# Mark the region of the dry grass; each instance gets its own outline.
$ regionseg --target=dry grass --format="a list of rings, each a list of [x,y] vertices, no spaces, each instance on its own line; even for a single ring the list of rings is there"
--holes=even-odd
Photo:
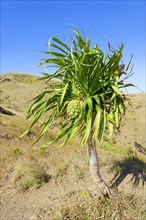
[[[133,195],[125,195],[119,194],[114,197],[105,200],[101,200],[94,198],[86,192],[80,192],[79,196],[77,200],[69,204],[66,204],[58,208],[53,215],[53,219],[58,220],[68,220],[66,219],[73,220],[99,220],[97,219],[106,220],[133,220],[137,219],[140,220],[144,220],[146,216],[146,214],[144,208],[144,204],[142,205],[142,203]],[[140,206],[139,207],[140,202],[142,206]],[[47,218],[50,219],[52,218]]]
[[[34,160],[28,161],[23,161],[22,159],[17,161],[14,167],[14,171],[11,178],[12,183],[13,183],[18,190],[20,190],[24,191],[30,188],[31,187],[35,187],[33,188],[37,189],[43,184],[47,182],[51,177],[47,172],[44,165],[37,163],[39,162]]]
[[[63,147],[60,148],[60,142],[49,146],[46,143],[56,135],[56,129],[49,130],[41,140],[32,148],[27,150],[33,143],[41,130],[38,123],[27,135],[20,139],[20,135],[27,129],[30,121],[25,121],[26,112],[29,106],[28,101],[40,93],[41,89],[48,85],[33,81],[38,77],[14,74],[9,74],[3,77],[10,78],[10,81],[2,81],[1,92],[2,97],[1,101],[3,105],[16,114],[12,116],[1,114],[1,120],[0,125],[1,133],[0,137],[1,141],[1,153],[0,157],[1,167],[1,186],[4,187],[10,183],[15,188],[24,191],[27,189],[39,188],[40,186],[44,186],[51,175],[52,179],[49,181],[47,190],[53,190],[48,188],[53,181],[61,187],[63,184],[65,193],[61,194],[60,188],[55,188],[53,192],[56,190],[56,200],[52,201],[52,205],[55,210],[50,211],[46,210],[45,214],[37,213],[37,218],[43,220],[45,219],[62,220],[68,219],[73,220],[97,220],[95,219],[108,220],[112,219],[119,220],[144,220],[144,209],[143,200],[137,195],[132,194],[133,189],[129,182],[122,181],[118,187],[124,192],[116,194],[113,198],[105,200],[100,200],[94,197],[94,187],[88,169],[88,162],[86,146],[81,146],[78,138],[74,139]],[[146,151],[145,146],[145,122],[143,116],[145,111],[144,94],[132,96],[134,106],[129,108],[125,119],[121,128],[121,132],[115,138],[115,142],[110,144],[106,141],[98,145],[99,160],[102,174],[106,180],[110,182],[114,177],[116,182],[124,169],[131,167],[130,174],[130,178],[134,175],[140,177],[145,183],[145,157]],[[142,189],[136,186],[142,193]],[[132,180],[138,180],[138,178]]]

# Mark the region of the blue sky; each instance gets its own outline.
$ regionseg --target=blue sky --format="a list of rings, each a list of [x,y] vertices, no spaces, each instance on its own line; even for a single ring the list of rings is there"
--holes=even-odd
[[[62,34],[69,32],[72,28],[70,24],[75,24],[79,29],[83,29],[87,38],[90,38],[93,44],[97,43],[102,50],[106,51],[107,46],[106,43],[99,35],[111,42],[115,46],[120,43],[123,42],[125,46],[123,54],[123,62],[128,63],[131,54],[133,54],[134,72],[135,72],[130,81],[135,84],[143,90],[145,90],[145,62],[146,58],[145,29],[145,1],[140,0],[126,1],[127,0],[119,1],[97,1],[99,0],[93,1],[49,1],[12,1],[2,0],[1,3],[1,73],[16,72],[30,73],[38,75],[41,75],[40,72],[45,70],[40,69],[36,66],[45,55],[37,51],[47,51],[47,43],[49,39],[54,36],[58,37],[67,42],[68,40],[67,35]],[[128,92],[138,92],[137,90],[133,89]]]

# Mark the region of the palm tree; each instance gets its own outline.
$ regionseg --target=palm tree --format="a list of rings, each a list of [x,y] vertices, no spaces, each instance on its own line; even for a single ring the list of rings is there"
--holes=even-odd
[[[134,86],[131,84],[124,84],[124,81],[132,75],[131,71],[127,72],[131,64],[131,58],[127,67],[121,62],[123,47],[124,47],[122,43],[117,49],[113,49],[108,42],[108,53],[105,55],[103,51],[99,48],[97,44],[93,47],[91,47],[90,40],[86,40],[85,36],[79,32],[76,26],[73,31],[73,36],[71,36],[71,44],[70,46],[55,37],[50,39],[48,45],[48,52],[43,52],[49,56],[42,61],[39,65],[44,65],[48,68],[53,66],[57,68],[53,74],[43,73],[41,80],[49,81],[52,79],[56,79],[55,83],[52,83],[50,87],[34,98],[33,102],[29,109],[27,118],[33,116],[33,120],[29,128],[26,132],[28,132],[32,127],[40,118],[45,112],[49,112],[49,116],[42,124],[42,129],[37,141],[41,138],[51,125],[60,125],[61,131],[51,142],[57,141],[63,137],[63,145],[69,140],[79,134],[82,143],[88,145],[90,171],[92,176],[97,183],[101,193],[104,195],[109,195],[110,189],[108,185],[101,176],[99,167],[96,147],[97,143],[103,139],[104,134],[108,132],[109,138],[111,138],[114,131],[119,128],[120,122],[126,108],[125,103],[128,99],[121,89],[128,86]]]

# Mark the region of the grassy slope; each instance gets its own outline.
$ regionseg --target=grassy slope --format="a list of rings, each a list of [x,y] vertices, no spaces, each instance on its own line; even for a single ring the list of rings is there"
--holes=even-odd
[[[54,210],[59,206],[58,203],[64,207],[64,204],[73,204],[80,201],[82,205],[86,207],[85,200],[91,200],[90,196],[84,195],[91,191],[97,190],[92,182],[88,169],[87,162],[86,147],[79,147],[79,141],[77,138],[73,140],[64,147],[60,149],[57,144],[48,147],[44,144],[55,135],[56,131],[51,130],[36,144],[34,148],[28,151],[27,149],[36,138],[40,130],[39,125],[35,126],[31,133],[19,140],[19,137],[26,129],[29,123],[24,120],[29,106],[29,101],[42,91],[42,89],[47,88],[47,84],[35,80],[39,77],[31,75],[13,73],[1,76],[1,105],[16,114],[12,116],[1,114],[1,121],[0,125],[1,133],[0,137],[1,139],[1,174],[2,178],[1,183],[4,201],[8,203],[6,208],[3,204],[3,215],[8,219],[15,216],[19,213],[19,220],[23,214],[15,211],[21,209],[26,201],[19,195],[13,195],[13,199],[9,195],[7,196],[8,187],[10,183],[12,188],[23,190],[32,186],[27,196],[28,203],[34,195],[38,197],[38,202],[34,202],[36,208],[35,212],[38,212],[39,208],[44,207],[46,202],[42,199],[46,196],[45,191],[52,196],[47,206]],[[145,93],[140,94],[131,95],[133,105],[129,107],[121,128],[121,132],[115,138],[112,144],[105,142],[101,143],[98,149],[102,174],[106,180],[110,181],[116,172],[120,173],[122,169],[127,169],[126,165],[131,167],[130,171],[118,186],[119,190],[124,193],[123,195],[132,194],[132,190],[138,196],[143,196],[142,179],[145,166],[144,160],[145,160],[144,154],[146,153],[145,144],[145,122],[144,118],[145,112]],[[59,219],[65,219],[67,214],[62,214],[68,212],[72,213],[69,219],[75,219],[72,214],[82,212],[76,207],[68,207],[69,211],[61,208],[59,215],[65,216]],[[28,173],[36,173],[35,167],[42,174],[32,179]],[[51,215],[49,209],[46,207],[46,214],[40,214],[40,218]],[[26,219],[32,214],[28,207],[28,211],[23,210]],[[43,186],[34,193],[33,188],[37,188],[46,181],[50,182]],[[139,181],[137,187],[133,188],[134,181]],[[109,219],[110,213],[105,213],[105,219]],[[87,218],[78,217],[80,219],[88,219],[88,213],[85,213]],[[133,159],[132,154],[137,155],[136,160]],[[15,206],[13,204],[14,200],[19,201]],[[41,178],[48,174],[48,179]],[[127,217],[130,212],[130,204],[129,207],[129,213],[127,210]],[[133,181],[129,181],[133,176]],[[14,210],[10,212],[13,206]],[[91,207],[95,205],[91,203]],[[21,197],[22,205],[20,202]],[[136,208],[138,209],[139,203]]]

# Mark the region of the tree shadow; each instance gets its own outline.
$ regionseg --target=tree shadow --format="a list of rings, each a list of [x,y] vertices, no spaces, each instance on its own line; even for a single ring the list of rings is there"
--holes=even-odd
[[[134,143],[135,145],[136,150],[141,153],[145,155],[146,155],[146,149],[140,144],[135,141]]]
[[[140,183],[141,181],[143,187],[146,181],[146,163],[145,163],[141,160],[135,156],[132,157],[126,158],[124,160],[120,161],[116,161],[113,165],[111,169],[111,171],[115,171],[116,173],[114,177],[111,181],[111,188],[117,188],[122,182],[126,177],[129,174],[131,174],[132,177],[131,177],[130,181],[132,181],[134,186],[137,187]]]

